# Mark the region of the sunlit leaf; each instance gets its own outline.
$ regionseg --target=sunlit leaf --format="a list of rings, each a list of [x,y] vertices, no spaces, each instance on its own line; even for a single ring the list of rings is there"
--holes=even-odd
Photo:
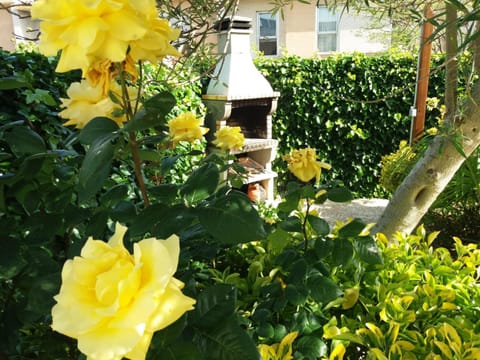
[[[207,163],[207,164],[195,170],[189,177],[183,186],[180,187],[180,193],[188,204],[193,205],[213,194],[217,187],[220,179],[220,173],[218,168],[215,164]]]
[[[102,187],[104,182],[110,173],[114,150],[114,146],[112,143],[112,136],[105,136],[94,141],[88,150],[80,168],[79,177],[79,199],[81,203],[88,200],[98,192]]]
[[[111,136],[113,138],[112,134],[119,129],[118,125],[112,120],[108,118],[104,117],[97,117],[88,122],[81,130],[78,138],[81,143],[86,144],[91,144],[96,141],[102,138]]]
[[[251,241],[264,239],[266,235],[262,220],[246,195],[237,191],[232,191],[224,196],[220,196],[204,206],[198,209],[198,215],[200,222],[211,235],[218,241],[225,244],[234,244]]]

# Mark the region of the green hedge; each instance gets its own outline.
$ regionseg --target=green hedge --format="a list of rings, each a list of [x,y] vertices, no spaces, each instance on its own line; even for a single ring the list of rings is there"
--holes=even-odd
[[[331,178],[343,180],[347,186],[360,196],[382,195],[378,184],[381,156],[392,152],[397,149],[400,141],[409,138],[410,122],[409,111],[414,99],[417,57],[409,55],[389,55],[370,57],[359,54],[333,56],[323,59],[317,58],[304,59],[292,56],[277,59],[261,58],[256,60],[257,66],[270,82],[275,90],[281,93],[277,109],[273,119],[273,137],[279,139],[279,154],[285,154],[293,148],[309,146],[317,149],[320,158],[334,166],[328,173]],[[434,70],[430,79],[429,96],[443,99],[443,71]],[[426,126],[434,126],[439,115],[438,108],[427,113]],[[282,170],[285,166],[279,155],[276,162],[276,170],[280,172],[279,183],[280,187],[286,175]],[[437,69],[443,59],[439,58],[433,61],[432,68]]]

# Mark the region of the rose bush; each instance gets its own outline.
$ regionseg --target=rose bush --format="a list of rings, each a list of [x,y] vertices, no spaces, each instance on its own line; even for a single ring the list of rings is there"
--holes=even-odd
[[[124,246],[123,241],[127,228],[117,223],[115,233],[107,243],[101,240],[88,239],[79,256],[65,262],[62,272],[62,285],[59,294],[55,296],[56,304],[52,310],[52,329],[78,340],[78,348],[92,360],[111,359],[144,359],[149,347],[153,333],[168,326],[182,316],[185,312],[193,309],[194,300],[182,294],[183,283],[173,277],[177,268],[180,249],[178,236],[173,235],[165,240],[150,238],[142,240],[134,244],[134,253],[130,254]]]

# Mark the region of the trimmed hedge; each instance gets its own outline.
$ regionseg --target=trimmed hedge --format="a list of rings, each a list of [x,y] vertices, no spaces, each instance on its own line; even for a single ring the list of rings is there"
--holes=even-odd
[[[347,186],[359,196],[378,196],[383,194],[378,184],[381,157],[396,150],[401,140],[408,140],[411,120],[409,114],[414,99],[417,59],[410,55],[389,55],[370,57],[360,54],[334,56],[327,58],[311,58],[305,59],[293,56],[275,59],[267,58],[256,58],[257,66],[270,82],[273,88],[281,93],[277,109],[273,119],[273,137],[279,140],[279,154],[284,154],[295,148],[308,146],[316,148],[320,158],[333,166],[332,170],[327,173],[330,178],[342,180]],[[429,96],[438,98],[443,102],[443,71],[435,70],[430,77]],[[275,163],[279,176],[280,189],[286,175],[282,169],[286,167],[279,155]],[[438,108],[427,112],[426,127],[434,126],[439,113]],[[437,69],[443,59],[437,58],[433,61],[432,68]]]

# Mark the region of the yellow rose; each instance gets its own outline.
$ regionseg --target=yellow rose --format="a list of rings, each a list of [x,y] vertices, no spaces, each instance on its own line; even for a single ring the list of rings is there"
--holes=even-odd
[[[134,60],[151,60],[167,54],[174,55],[178,54],[169,43],[179,34],[170,28],[168,22],[160,29],[157,9],[155,0],[92,0],[36,0],[31,9],[32,19],[40,19],[40,51],[46,55],[54,55],[61,49],[61,55],[57,68],[57,72],[64,72],[75,69],[81,69],[85,75],[91,63],[100,59],[105,59],[114,62],[121,62],[126,58],[128,48],[136,54]],[[136,49],[139,45],[143,50],[137,54]]]
[[[131,48],[130,53],[133,59],[137,60],[146,60],[154,63],[161,60],[166,56],[170,55],[171,56],[179,57],[181,54],[176,48],[172,46],[170,42],[177,39],[180,34],[180,30],[171,28],[169,23],[167,20],[158,18],[152,18],[148,24],[149,31],[140,39],[130,43]]]
[[[176,321],[187,311],[192,309],[195,301],[181,293],[183,283],[173,277],[178,264],[179,248],[179,239],[175,234],[164,240],[151,238],[135,243],[133,255],[128,252],[123,244],[123,238],[127,228],[117,223],[115,233],[108,243],[100,240],[88,239],[79,256],[66,262],[62,271],[62,284],[59,294],[55,296],[56,304],[52,310],[52,329],[78,340],[78,349],[91,360],[119,360],[123,358],[139,360],[144,359],[154,332],[164,328]]]
[[[112,80],[109,84],[110,87],[106,94],[104,89],[105,83],[99,82],[95,87],[87,79],[82,79],[81,82],[72,83],[67,91],[68,98],[61,98],[61,107],[64,108],[59,114],[60,117],[69,120],[63,125],[75,125],[76,128],[82,128],[95,117],[106,117],[116,122],[120,128],[127,119],[120,105],[114,102],[110,97],[110,93],[121,101],[122,97],[122,91],[121,86],[116,82]],[[133,108],[135,107],[137,94],[137,89],[133,87],[127,87],[128,97]]]
[[[71,84],[67,91],[68,98],[61,99],[61,107],[65,109],[59,113],[59,116],[68,120],[64,125],[75,125],[76,128],[82,128],[91,120],[96,117],[110,117],[116,105],[109,97],[105,95],[102,86],[93,86],[86,80],[81,80],[81,82],[75,82]]]
[[[240,127],[235,127],[225,126],[221,128],[214,134],[216,138],[212,143],[222,150],[233,150],[242,148],[245,142],[245,138],[242,132]]]
[[[312,178],[316,177],[316,182],[319,182],[322,168],[328,170],[332,167],[330,165],[319,161],[317,161],[317,157],[315,149],[309,148],[304,148],[302,149],[294,150],[289,154],[284,156],[284,160],[286,160],[288,164],[288,169],[299,179],[304,182],[309,182]]]
[[[102,91],[102,95],[108,95],[108,92],[111,86],[111,83],[114,77],[115,71],[115,65],[109,60],[103,59],[92,63],[91,67],[88,70],[84,75],[88,82],[94,87],[100,87]]]
[[[173,119],[168,122],[169,132],[171,138],[174,143],[177,143],[181,141],[186,141],[191,143],[197,140],[202,140],[203,135],[207,133],[209,129],[202,127],[203,120],[198,118],[191,112],[180,114],[180,115]]]

